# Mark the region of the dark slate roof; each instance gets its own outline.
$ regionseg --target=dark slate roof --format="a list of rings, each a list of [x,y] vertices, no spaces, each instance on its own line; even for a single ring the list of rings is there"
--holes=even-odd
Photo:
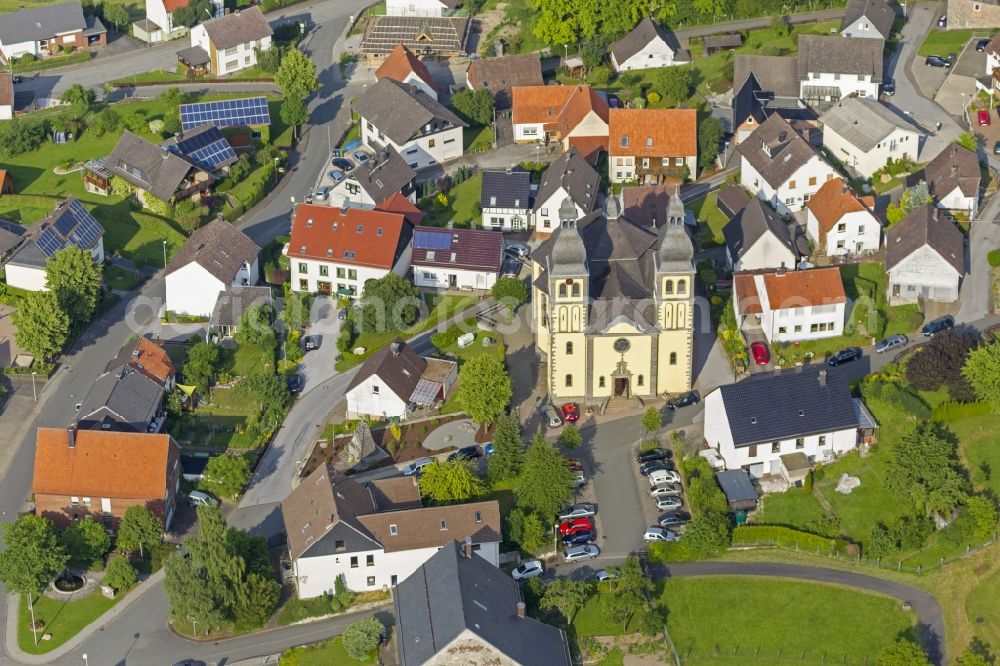
[[[0,42],[7,45],[30,41],[42,41],[53,37],[57,34],[84,30],[87,26],[80,2],[73,0],[69,2],[42,6],[29,9],[20,9],[15,12],[3,14],[0,23]]]
[[[745,82],[748,76],[752,73],[763,90],[784,97],[798,97],[800,93],[800,82],[798,77],[797,60],[794,56],[770,56],[737,54],[734,60],[734,90],[739,90]]]
[[[915,210],[903,220],[889,228],[886,233],[886,269],[890,270],[918,249],[926,245],[933,249],[953,268],[961,275],[965,273],[964,248],[964,240],[961,231],[932,204],[927,204]]]
[[[483,171],[480,204],[482,208],[504,208],[527,209],[531,208],[530,195],[530,176],[528,172],[517,169],[502,171]]]
[[[235,47],[253,41],[258,41],[273,34],[273,30],[259,7],[253,6],[206,21],[202,24],[211,42],[217,49],[222,50]]]
[[[473,60],[467,71],[467,82],[474,90],[485,89],[492,91],[498,109],[506,109],[510,107],[510,89],[515,86],[529,86],[544,85],[539,52],[528,53]]]
[[[114,174],[120,176],[133,185],[163,200],[169,200],[190,172],[195,167],[185,159],[158,146],[125,129],[121,137],[105,163],[105,168]]]
[[[600,176],[591,164],[576,150],[572,148],[550,164],[542,176],[541,183],[535,195],[535,210],[546,203],[562,186],[574,202],[585,212],[593,211],[597,205],[597,194],[600,187]]]
[[[92,250],[96,247],[105,233],[103,228],[92,215],[73,197],[67,197],[45,218],[26,230],[27,242],[23,243],[11,257],[9,263],[22,266],[45,268],[49,258],[56,250],[74,245],[83,249]],[[38,244],[44,234],[49,245],[48,250],[44,252]],[[87,229],[94,230],[94,234],[86,233]],[[18,228],[19,224],[11,227]]]
[[[827,432],[857,427],[858,422],[848,382],[848,373],[809,366],[781,372],[756,374],[742,381],[719,387],[735,447],[741,447]]]
[[[720,210],[730,218],[736,217],[750,202],[751,196],[741,186],[735,185],[730,185],[719,191],[717,197],[717,204]]]
[[[209,64],[211,60],[209,54],[202,48],[198,46],[192,46],[180,50],[176,52],[177,58],[190,66],[195,67],[201,66]]]
[[[674,53],[681,49],[675,37],[666,29],[660,26],[648,16],[642,19],[635,28],[624,37],[611,45],[610,50],[619,66],[640,51],[652,41],[658,38],[666,42]]]
[[[0,219],[0,255],[5,254],[20,244],[27,232],[26,228],[14,222],[4,219]]]
[[[499,273],[504,259],[504,243],[503,234],[497,231],[477,229],[446,229],[420,226],[414,229],[414,240],[410,265],[458,268]],[[423,246],[421,241],[423,236],[446,236],[448,248],[431,250]]]
[[[866,76],[871,75],[874,82],[881,83],[883,79],[884,40],[876,39],[854,39],[835,36],[809,35],[798,35],[798,81],[808,81],[810,73],[852,74]]]
[[[159,409],[163,398],[163,388],[153,380],[130,366],[124,366],[117,371],[106,373],[95,380],[78,412],[78,421],[81,428],[97,429],[104,423],[112,424],[111,429],[125,428],[144,433],[148,424],[154,417]]]
[[[416,172],[412,169],[393,147],[387,146],[376,152],[374,158],[359,166],[347,175],[346,181],[356,182],[375,202],[381,203],[393,195],[405,190],[416,176]]]
[[[764,92],[756,76],[752,71],[747,71],[742,83],[735,91],[732,103],[732,131],[734,131],[751,117],[759,124],[766,120],[766,115],[761,99]]]
[[[408,400],[426,368],[427,361],[416,353],[413,348],[399,338],[397,338],[366,359],[354,376],[345,392],[349,392],[373,375],[379,377],[395,395],[404,401]]]
[[[168,275],[192,262],[197,263],[212,275],[227,285],[232,282],[244,263],[253,264],[261,249],[245,234],[223,219],[215,219],[197,230],[190,236],[168,265],[164,275]]]
[[[948,196],[957,188],[961,188],[962,194],[967,197],[978,195],[981,179],[980,165],[976,154],[952,142],[924,167],[922,177],[914,176],[908,179],[908,185],[913,184],[920,180],[926,180],[931,194],[939,198]]]
[[[465,631],[470,632],[515,663],[525,666],[568,666],[571,662],[565,637],[561,630],[528,617],[522,619],[517,616],[517,606],[521,599],[518,585],[512,578],[477,555],[466,557],[460,544],[453,541],[432,556],[417,570],[394,588],[393,593],[397,630],[397,642],[401,666],[419,666],[425,663]]]
[[[753,487],[750,477],[747,471],[742,469],[724,470],[716,473],[716,478],[721,488],[726,496],[728,502],[733,503],[752,501],[756,501],[758,498],[757,494]]]
[[[395,143],[399,145],[404,144],[416,135],[423,133],[425,125],[431,125],[433,130],[439,131],[452,126],[464,127],[468,125],[450,110],[415,85],[403,83],[387,78],[383,78],[373,85],[367,91],[355,104],[355,109],[365,121],[369,121]]]
[[[782,245],[789,248],[793,254],[798,254],[787,225],[779,215],[768,205],[762,202],[756,197],[750,197],[744,208],[723,227],[723,234],[731,257],[735,260],[740,257],[762,237],[768,233],[773,234]]]
[[[738,151],[772,188],[778,188],[811,159],[818,155],[817,150],[804,139],[779,114],[772,114],[737,147]],[[764,151],[766,145],[769,152]]]
[[[256,303],[271,304],[271,292],[269,287],[261,286],[230,286],[219,295],[210,318],[210,326],[236,326],[239,322],[240,318],[249,306]]]
[[[850,0],[847,6],[844,18],[841,25],[840,32],[844,31],[862,17],[866,18],[883,38],[889,37],[896,15],[894,8],[887,0]]]

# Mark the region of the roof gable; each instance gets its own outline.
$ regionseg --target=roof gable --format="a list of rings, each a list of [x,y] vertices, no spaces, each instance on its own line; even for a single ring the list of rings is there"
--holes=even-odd
[[[662,43],[667,49],[676,54],[679,49],[676,38],[646,15],[635,28],[624,37],[611,45],[610,50],[616,62],[620,65],[655,41]]]
[[[351,264],[391,270],[411,236],[411,228],[402,214],[357,208],[342,208],[334,206],[311,204],[300,204],[296,209],[293,219],[288,254],[289,258],[302,258],[340,264]]]
[[[946,218],[940,215],[940,211],[932,204],[927,204],[915,210],[903,220],[889,228],[886,234],[886,270],[892,270],[916,251],[926,246],[932,249],[953,269],[960,275],[965,273],[964,239],[957,227]]]
[[[625,109],[617,108],[609,110],[609,152],[612,156],[621,155],[644,157],[664,157],[691,156],[697,154],[697,111],[693,109],[641,109],[633,108]]]
[[[471,229],[443,229],[431,227],[417,227],[414,232],[414,240],[411,258],[411,264],[415,266],[432,266],[460,268],[498,273],[502,267],[504,255],[504,242],[503,235],[495,231]]]
[[[800,81],[808,81],[810,73],[851,74],[868,77],[875,83],[881,83],[883,79],[884,40],[876,39],[853,39],[836,36],[812,35],[800,34],[798,38],[798,77]]]
[[[215,219],[194,232],[172,259],[165,272],[167,276],[194,262],[226,285],[231,284],[241,269],[246,264],[251,264],[257,259],[260,249],[247,235],[225,220]]]
[[[105,161],[105,168],[123,178],[131,184],[164,200],[169,200],[195,166],[179,155],[153,144],[128,130],[124,130],[114,149]]]
[[[0,23],[0,44],[15,44],[28,41],[42,41],[60,34],[85,30],[86,24],[80,1],[71,0],[67,2],[30,8],[21,7],[16,11],[3,14],[3,19]]]
[[[892,5],[886,0],[850,0],[847,6],[840,31],[843,32],[854,24],[860,19],[866,19],[879,34],[883,38],[888,37],[896,17],[896,13]]]
[[[603,121],[607,122],[609,109],[606,101],[586,83],[572,86],[551,85],[527,86],[517,86],[512,89],[512,120],[513,124],[541,123],[548,129],[561,131],[564,135],[569,133],[591,112],[596,113]]]
[[[410,139],[430,126],[432,131],[439,131],[449,127],[464,127],[468,125],[450,110],[416,86],[404,83],[388,78],[383,78],[370,87],[364,95],[355,102],[355,109],[365,121],[370,122],[398,145],[406,144]]]
[[[345,392],[348,393],[371,377],[377,377],[386,384],[389,389],[402,400],[408,400],[427,366],[427,361],[416,353],[413,348],[399,338],[397,338],[366,359],[354,376]]]
[[[528,172],[519,169],[513,170],[509,169],[505,171],[483,170],[480,205],[484,208],[505,208],[526,209],[531,207],[530,195],[531,189],[530,176]]]
[[[869,152],[895,131],[902,130],[918,132],[917,128],[876,100],[854,96],[850,96],[842,99],[821,116],[820,120],[824,125],[824,131],[831,130],[855,147],[865,152]]]
[[[217,18],[212,19],[201,24],[207,33],[209,38],[216,49],[223,50],[266,38],[272,35],[273,31],[259,7],[253,6],[248,8],[236,11]]]
[[[393,50],[375,72],[376,79],[389,78],[401,82],[406,82],[407,75],[414,74],[432,89],[436,89],[433,79],[425,64],[418,59],[407,47],[400,43]]]
[[[174,376],[175,372],[174,364],[162,346],[145,337],[140,337],[132,342],[123,346],[115,358],[111,360],[105,368],[105,372],[112,372],[125,365],[132,367],[163,386]]]
[[[797,255],[788,227],[772,208],[762,202],[756,197],[752,197],[746,205],[730,222],[723,227],[723,234],[731,256],[735,259],[741,257],[763,237],[768,234],[772,235],[781,246],[787,247],[793,255]]]
[[[931,194],[939,199],[948,196],[957,188],[967,197],[978,196],[981,179],[981,173],[978,158],[975,153],[955,143],[951,143],[925,166],[923,173]]]
[[[561,189],[567,193],[572,202],[586,214],[594,210],[597,204],[597,195],[600,184],[600,176],[594,168],[578,151],[571,149],[551,163],[542,176],[541,182],[536,193],[534,208],[538,211],[540,207],[549,205],[549,200]],[[554,204],[557,208],[563,202],[559,201]]]
[[[737,147],[738,152],[771,187],[776,189],[785,183],[801,168],[814,158],[819,158],[817,151],[791,127],[789,123],[777,114],[772,114]]]
[[[807,208],[816,218],[822,231],[828,232],[839,222],[842,217],[850,213],[863,211],[871,213],[869,209],[842,178],[836,177],[825,182],[807,204]]]

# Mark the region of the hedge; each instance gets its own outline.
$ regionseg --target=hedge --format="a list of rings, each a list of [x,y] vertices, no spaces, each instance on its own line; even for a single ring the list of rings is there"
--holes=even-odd
[[[765,544],[826,554],[835,554],[844,552],[849,544],[848,540],[840,539],[833,539],[781,526],[759,525],[745,525],[736,527],[732,533],[732,544],[737,545],[744,545]]]
[[[54,369],[54,365],[50,363],[43,363],[39,362],[34,364],[30,367],[0,367],[0,374],[9,375],[31,375],[33,372],[40,376],[49,377],[52,373]]]
[[[1000,267],[1000,249],[990,251],[987,255],[988,262],[991,267]]]
[[[947,401],[942,403],[933,409],[932,416],[933,420],[941,422],[949,422],[979,416],[983,416],[992,414],[990,404],[983,402],[961,403],[953,401]]]

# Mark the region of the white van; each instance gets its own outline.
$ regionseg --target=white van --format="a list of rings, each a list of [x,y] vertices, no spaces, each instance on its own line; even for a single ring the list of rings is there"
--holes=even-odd
[[[203,492],[195,490],[193,490],[188,493],[187,500],[190,505],[194,507],[202,506],[211,507],[216,507],[220,504],[217,500]]]

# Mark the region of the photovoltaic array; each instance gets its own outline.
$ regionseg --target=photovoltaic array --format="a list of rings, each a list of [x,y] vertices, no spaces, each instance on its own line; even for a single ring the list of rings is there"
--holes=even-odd
[[[181,126],[183,131],[188,131],[206,123],[213,123],[219,128],[239,126],[254,126],[270,124],[270,117],[266,96],[187,104],[180,105]]]
[[[103,233],[102,227],[78,201],[72,199],[61,213],[40,235],[36,242],[40,250],[48,257],[52,257],[55,253],[71,244],[83,248],[92,248]]]

